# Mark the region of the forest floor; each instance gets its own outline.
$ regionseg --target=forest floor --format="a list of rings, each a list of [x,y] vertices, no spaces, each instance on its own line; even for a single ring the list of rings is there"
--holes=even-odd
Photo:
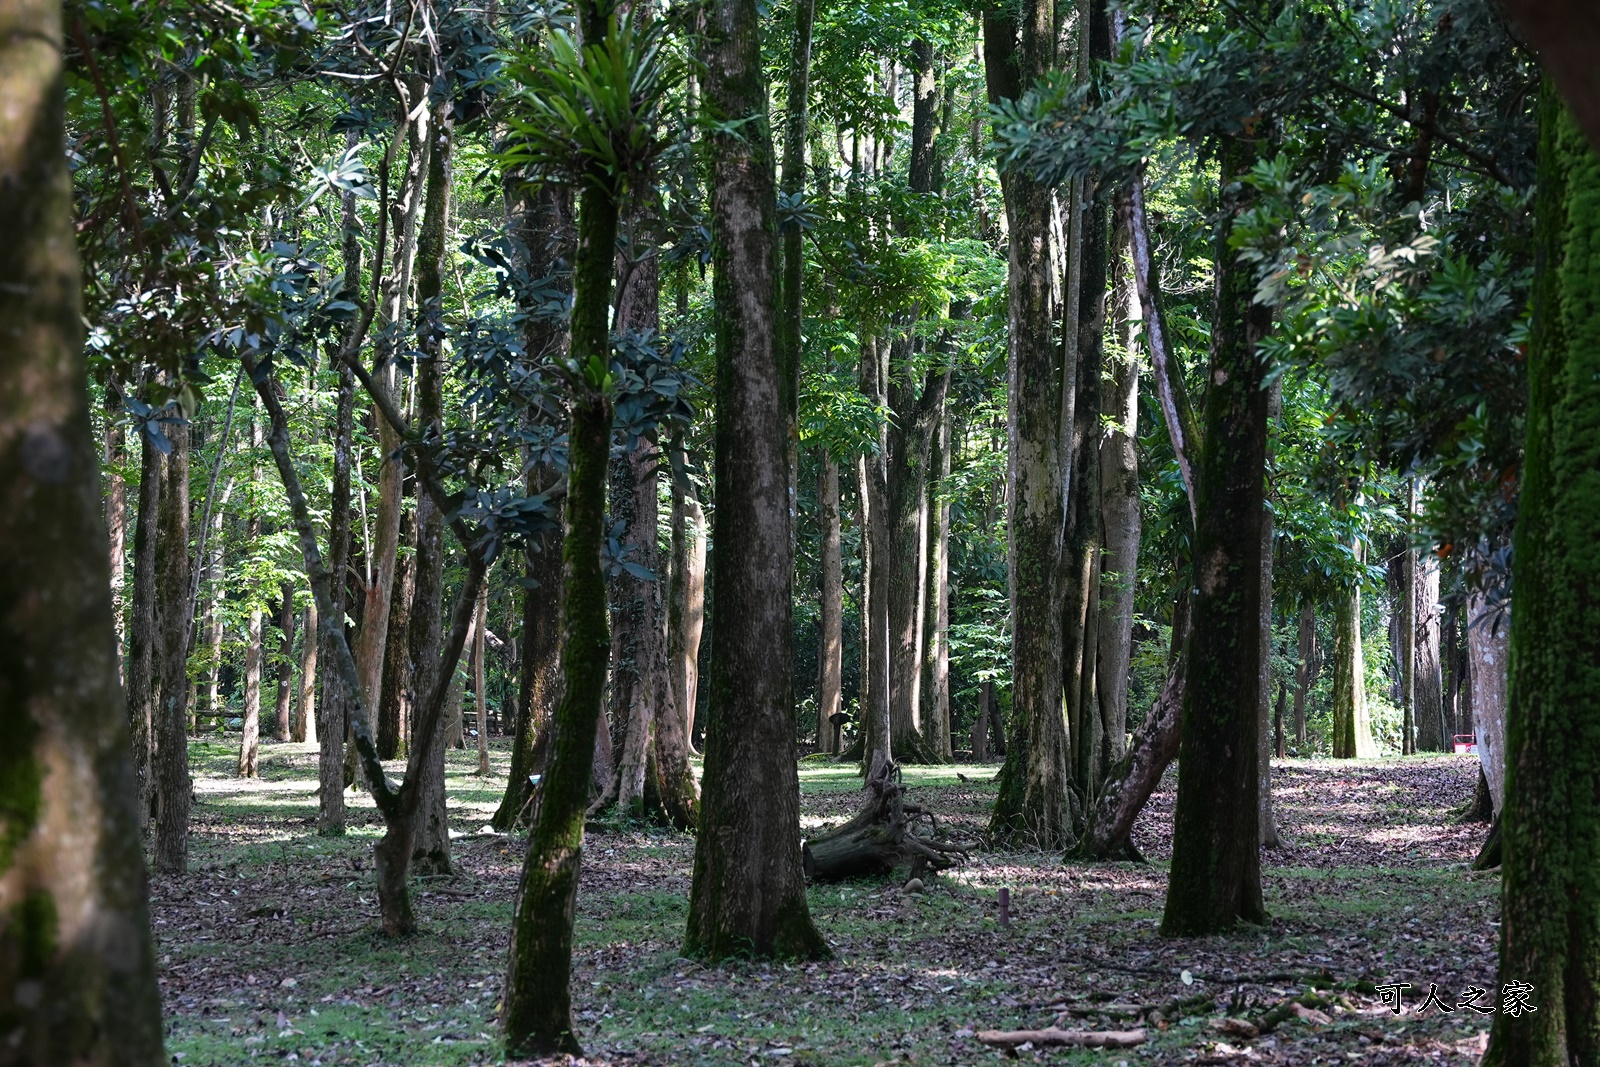
[[[1134,836],[1149,864],[1063,864],[1057,855],[976,851],[966,867],[910,895],[895,880],[812,887],[811,911],[835,958],[812,964],[746,962],[711,968],[681,957],[694,839],[653,828],[591,827],[578,908],[573,992],[580,1039],[595,1065],[976,1063],[1006,1058],[976,1041],[975,1030],[1047,1027],[1129,1029],[1152,1005],[1167,1007],[1143,1046],[1118,1051],[1022,1049],[1020,1058],[1129,1067],[1151,1064],[1475,1064],[1493,1017],[1455,1006],[1469,986],[1490,990],[1476,1004],[1494,1005],[1499,875],[1468,870],[1487,828],[1454,822],[1475,784],[1474,757],[1444,756],[1375,761],[1290,760],[1275,764],[1274,798],[1287,845],[1262,854],[1268,925],[1213,939],[1162,939],[1157,933],[1167,877],[1174,775],[1142,814]],[[316,751],[306,746],[264,743],[259,781],[232,778],[237,739],[193,743],[195,793],[189,875],[152,880],[152,904],[171,1055],[183,1067],[271,1062],[410,1067],[500,1062],[494,1019],[525,838],[486,830],[504,784],[506,751],[495,751],[496,778],[475,776],[475,752],[450,752],[449,787],[457,877],[415,886],[422,933],[401,942],[378,932],[370,849],[382,827],[366,796],[350,793],[351,833],[336,840],[315,836]],[[980,833],[993,798],[995,765],[907,769],[911,795],[962,832]],[[861,781],[850,767],[802,762],[803,819],[808,834],[853,813]],[[1315,987],[1321,1006],[1251,1039],[1236,1025]],[[1402,1014],[1394,1015],[1371,990],[1387,982],[1408,982]],[[1432,983],[1453,1013],[1417,1012]],[[1011,887],[1011,925],[998,925],[997,889]]]

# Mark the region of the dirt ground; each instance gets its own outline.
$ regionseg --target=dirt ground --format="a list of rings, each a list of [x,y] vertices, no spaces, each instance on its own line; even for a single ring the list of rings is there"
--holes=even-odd
[[[1146,1029],[1144,1045],[1110,1050],[1020,1048],[1016,1058],[1125,1067],[1159,1064],[1475,1064],[1493,1016],[1458,1005],[1471,989],[1488,990],[1474,1004],[1494,1008],[1499,875],[1468,870],[1487,828],[1454,822],[1477,776],[1473,757],[1446,756],[1375,761],[1284,761],[1275,765],[1274,804],[1287,844],[1262,854],[1269,923],[1225,938],[1162,939],[1157,932],[1165,891],[1174,775],[1141,817],[1134,836],[1149,864],[1064,864],[1057,855],[978,851],[964,868],[908,895],[895,880],[812,887],[811,912],[835,952],[832,961],[801,964],[746,962],[712,968],[680,956],[694,838],[651,828],[592,827],[586,846],[573,987],[580,1039],[592,1064],[978,1064],[1009,1056],[976,1040],[982,1029]],[[505,751],[495,752],[496,778],[473,775],[475,752],[452,752],[449,779],[457,876],[415,886],[421,934],[395,943],[378,932],[370,853],[381,823],[365,797],[350,793],[351,833],[324,839],[314,834],[316,751],[305,746],[265,744],[260,781],[232,779],[233,748],[224,739],[193,744],[196,791],[189,875],[152,881],[152,902],[171,1055],[183,1067],[264,1062],[416,1066],[499,1063],[495,1016],[524,840],[486,829],[504,784]],[[994,765],[907,769],[912,796],[964,832],[981,833],[993,795]],[[851,768],[805,761],[801,771],[805,832],[848,817],[860,782]],[[1247,1034],[1293,997],[1303,1004],[1268,1033]],[[1397,1015],[1375,988],[1409,982]],[[998,924],[997,890],[1011,888],[1011,925]],[[1450,1012],[1418,1011],[1432,985]]]

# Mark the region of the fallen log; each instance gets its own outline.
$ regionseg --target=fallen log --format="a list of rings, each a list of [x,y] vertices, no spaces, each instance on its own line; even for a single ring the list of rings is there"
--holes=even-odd
[[[1146,1032],[1143,1028],[1127,1031],[1099,1031],[1065,1030],[1052,1027],[1042,1030],[1023,1030],[1009,1031],[991,1030],[979,1031],[975,1037],[982,1044],[1003,1047],[1013,1047],[1021,1045],[1120,1048],[1134,1047],[1147,1041]]]
[[[866,803],[852,819],[815,839],[808,840],[803,847],[803,871],[809,880],[828,882],[856,877],[884,876],[904,864],[911,865],[910,878],[919,879],[926,870],[937,873],[965,860],[972,845],[952,839],[940,832],[935,817],[919,805],[904,802],[905,790],[898,765],[886,764],[866,780]],[[915,832],[917,826],[926,823],[931,833],[925,837]]]

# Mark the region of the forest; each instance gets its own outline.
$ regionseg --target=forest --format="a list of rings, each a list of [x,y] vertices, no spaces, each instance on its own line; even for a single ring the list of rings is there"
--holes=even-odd
[[[1600,9],[1573,0],[0,0],[0,1067],[545,1064],[1258,1063],[1600,1065],[1600,276]]]

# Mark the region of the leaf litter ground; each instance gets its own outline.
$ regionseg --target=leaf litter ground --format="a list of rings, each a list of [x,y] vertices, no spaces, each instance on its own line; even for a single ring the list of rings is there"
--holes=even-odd
[[[836,953],[831,962],[706,965],[680,957],[694,839],[650,828],[593,826],[586,845],[573,986],[579,1036],[592,1064],[974,1064],[1016,1059],[1132,1067],[1154,1064],[1475,1064],[1492,1017],[1456,1005],[1469,986],[1492,991],[1476,1003],[1493,1004],[1499,877],[1468,870],[1486,828],[1455,823],[1478,773],[1470,756],[1376,761],[1285,761],[1275,766],[1274,798],[1287,845],[1262,853],[1269,924],[1227,937],[1167,940],[1157,936],[1171,846],[1172,773],[1134,831],[1149,864],[1069,864],[1050,854],[977,851],[967,866],[913,894],[880,881],[811,888],[811,913]],[[524,839],[485,831],[504,784],[505,751],[495,752],[496,777],[476,777],[472,752],[451,752],[448,772],[456,877],[415,883],[422,934],[392,942],[378,932],[370,851],[382,824],[366,798],[349,793],[351,833],[333,840],[315,835],[316,751],[304,745],[264,745],[261,780],[232,779],[234,747],[209,740],[192,747],[196,787],[190,875],[152,880],[152,905],[172,1056],[183,1067],[270,1062],[413,1067],[499,1063],[495,1017]],[[907,769],[911,795],[961,834],[980,835],[992,800],[994,765]],[[1147,1044],[1122,1050],[992,1049],[975,1040],[980,1029],[1036,1029],[1049,1027],[1148,1030]],[[812,834],[854,812],[860,780],[849,767],[802,763],[803,829]],[[1411,983],[1397,1016],[1373,990],[1390,982]],[[1453,1012],[1417,1011],[1432,984]],[[1010,887],[1012,923],[999,926],[997,891]],[[1276,1015],[1271,1032],[1245,1035]]]

